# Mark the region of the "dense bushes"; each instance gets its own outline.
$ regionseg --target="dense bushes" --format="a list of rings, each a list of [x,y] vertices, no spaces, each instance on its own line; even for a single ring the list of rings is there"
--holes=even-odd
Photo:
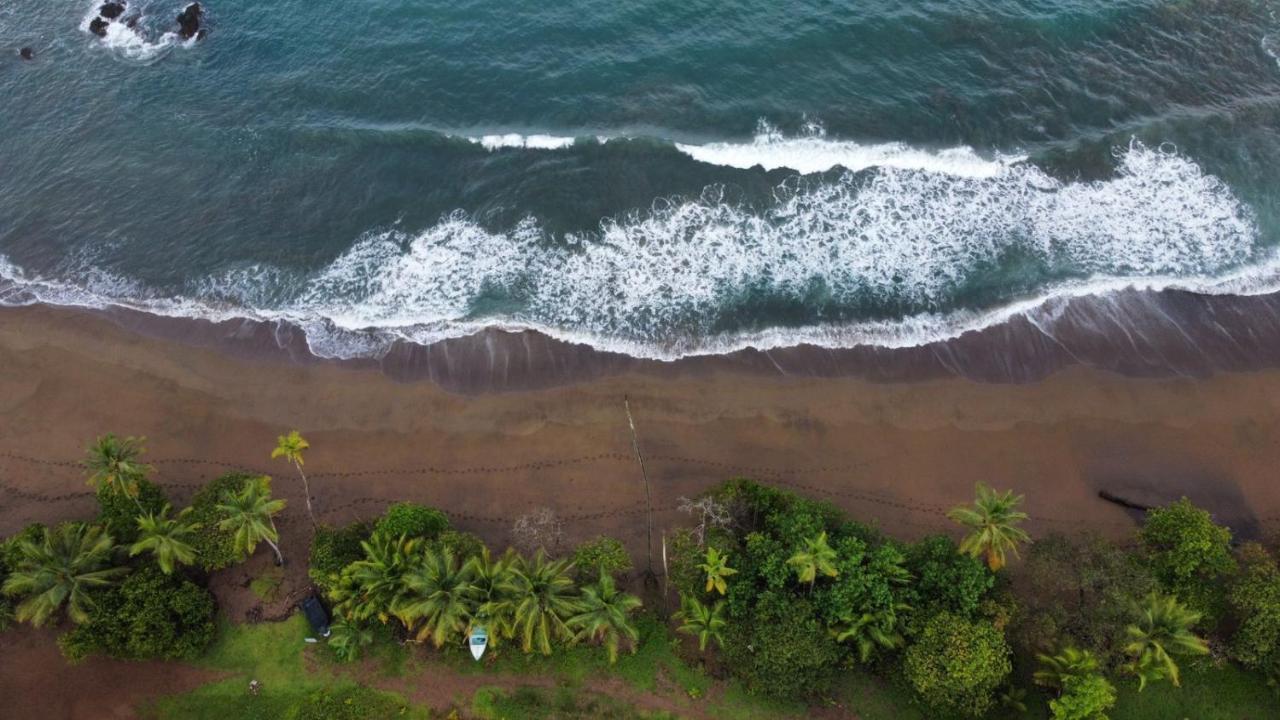
[[[308,572],[313,583],[324,592],[331,588],[342,568],[363,557],[365,553],[360,543],[369,537],[371,530],[367,523],[355,522],[341,528],[319,526],[316,530],[311,544]]]
[[[1231,571],[1234,565],[1230,550],[1231,533],[1229,529],[1214,524],[1209,513],[1196,507],[1184,498],[1179,501],[1150,512],[1140,532],[1140,537],[1149,554],[1149,566],[1166,590],[1176,595],[1193,608],[1212,617],[1217,617],[1220,612],[1221,589],[1215,581],[1218,577]]]
[[[903,665],[906,677],[924,702],[937,712],[979,718],[992,707],[996,691],[1012,671],[1009,649],[1003,636],[990,622],[981,620],[973,621],[944,611],[928,621],[914,644],[906,650]]]
[[[731,622],[726,629],[723,656],[727,665],[754,690],[779,697],[803,697],[826,688],[841,656],[841,649],[818,617],[814,604],[782,593],[765,593],[746,614]]]
[[[134,541],[138,534],[137,518],[140,512],[158,512],[167,504],[163,491],[156,485],[145,478],[138,478],[135,484],[137,495],[131,496],[118,492],[110,486],[103,486],[97,489],[96,496],[99,506],[99,515],[96,523],[103,525],[117,543],[126,544]]]
[[[631,559],[620,541],[613,538],[601,536],[580,545],[575,549],[572,559],[580,580],[592,580],[602,571],[611,575],[619,575],[630,570],[632,566]]]
[[[985,564],[974,558],[960,553],[955,543],[945,536],[930,536],[910,546],[905,551],[905,565],[912,578],[905,600],[916,612],[916,617],[926,619],[940,612],[948,612],[964,617],[971,617],[976,613],[983,599],[994,585],[995,577]]]
[[[58,642],[69,659],[78,660],[90,654],[99,654],[128,659],[162,658],[192,658],[198,656],[211,641],[215,631],[214,617],[215,605],[213,598],[207,590],[181,577],[165,574],[149,565],[133,571],[116,586],[98,595],[88,620],[61,637]]]
[[[1244,666],[1263,671],[1274,681],[1280,681],[1280,570],[1274,557],[1259,544],[1246,544],[1241,548],[1239,573],[1232,581],[1227,600],[1237,625],[1231,644],[1231,652]]]
[[[389,537],[405,536],[411,538],[436,539],[440,533],[449,528],[447,516],[442,512],[434,508],[407,502],[402,502],[390,506],[376,524],[374,531]]]
[[[199,564],[207,571],[223,569],[241,560],[244,554],[236,548],[233,534],[218,528],[218,523],[224,517],[217,507],[227,493],[238,493],[244,486],[246,481],[261,477],[253,474],[239,473],[229,473],[216,478],[195,494],[192,500],[189,521],[200,524],[201,530],[193,539],[192,544],[196,551]]]

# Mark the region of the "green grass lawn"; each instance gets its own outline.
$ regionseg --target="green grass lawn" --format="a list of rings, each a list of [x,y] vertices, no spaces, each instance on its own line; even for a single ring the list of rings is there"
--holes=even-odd
[[[1247,672],[1234,665],[1216,666],[1207,659],[1184,663],[1182,667],[1182,688],[1174,688],[1166,683],[1149,686],[1139,693],[1136,681],[1126,679],[1116,682],[1118,699],[1115,708],[1109,713],[1112,720],[1273,720],[1280,717],[1280,699],[1259,675]]]
[[[426,712],[411,707],[400,696],[360,686],[324,671],[308,672],[304,664],[303,649],[310,628],[299,614],[283,622],[248,625],[221,624],[218,638],[208,652],[197,664],[232,674],[226,679],[205,685],[189,693],[161,699],[145,710],[148,715],[159,720],[348,720],[403,718],[427,718]],[[263,684],[257,696],[248,693],[249,682],[254,679]]]

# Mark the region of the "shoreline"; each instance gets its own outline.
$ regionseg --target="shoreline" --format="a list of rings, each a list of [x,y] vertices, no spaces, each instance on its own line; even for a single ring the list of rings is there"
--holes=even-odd
[[[328,358],[313,354],[304,330],[291,322],[247,319],[212,320],[158,315],[117,306],[102,308],[44,305],[0,307],[0,314],[48,307],[53,312],[99,316],[134,333],[196,347],[215,349],[237,358],[277,360],[292,364],[331,364],[358,369],[375,369],[400,382],[428,381],[448,391],[467,395],[552,388],[628,374],[667,378],[700,377],[723,372],[759,377],[853,378],[876,383],[916,382],[952,378],[1002,384],[1035,383],[1076,365],[1138,378],[1205,377],[1218,373],[1280,368],[1280,292],[1257,295],[1213,295],[1180,290],[1141,290],[1133,288],[1096,295],[1058,298],[990,325],[945,339],[904,347],[869,345],[835,348],[806,344],[764,350],[749,348],[721,354],[693,355],[668,360],[639,357],[560,339],[535,330],[484,329],[470,335],[423,344],[397,339],[378,357]]]

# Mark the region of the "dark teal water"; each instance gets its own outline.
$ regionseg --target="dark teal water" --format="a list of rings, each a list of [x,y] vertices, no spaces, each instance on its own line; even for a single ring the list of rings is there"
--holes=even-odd
[[[301,323],[322,355],[370,354],[396,336],[426,341],[491,325],[531,327],[632,353],[665,356],[799,342],[910,344],[980,325],[1054,295],[1173,284],[1206,292],[1258,292],[1279,286],[1273,257],[1280,238],[1280,35],[1276,0],[880,0],[856,2],[565,1],[561,3],[385,0],[350,3],[208,0],[207,39],[185,44],[166,34],[186,0],[132,0],[126,15],[142,14],[136,34],[118,25],[104,42],[86,31],[96,3],[19,0],[0,5],[0,302],[120,303],[174,316],[288,318]]]

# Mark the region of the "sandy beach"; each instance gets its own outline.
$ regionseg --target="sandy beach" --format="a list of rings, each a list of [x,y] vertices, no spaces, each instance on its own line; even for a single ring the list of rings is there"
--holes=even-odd
[[[1123,540],[1135,529],[1134,514],[1097,497],[1103,488],[1152,505],[1187,495],[1247,537],[1280,530],[1280,442],[1280,370],[1220,374],[1207,378],[1137,379],[1076,366],[1031,384],[990,384],[961,379],[879,384],[851,378],[787,378],[748,372],[623,373],[539,390],[460,395],[427,381],[399,382],[379,369],[274,358],[245,359],[227,351],[139,335],[93,313],[35,307],[0,310],[0,534],[33,523],[92,517],[96,505],[78,464],[85,444],[103,431],[146,436],[157,480],[178,503],[220,472],[240,468],[274,474],[275,492],[290,501],[281,523],[285,556],[302,557],[308,540],[300,486],[288,467],[268,460],[276,433],[296,427],[313,443],[308,462],[317,514],[333,525],[376,515],[391,501],[410,500],[444,508],[460,528],[505,544],[514,517],[537,507],[552,507],[565,522],[565,546],[603,533],[624,539],[639,569],[647,565],[644,483],[633,450],[623,399],[629,400],[651,485],[656,546],[665,532],[686,522],[676,504],[731,476],[750,476],[833,502],[857,518],[904,539],[953,530],[943,512],[968,498],[978,480],[1025,494],[1032,535],[1092,530]],[[94,660],[72,668],[53,653],[50,633],[25,631],[0,638],[21,660],[0,669],[0,693],[23,688],[31,704],[17,710],[33,717],[87,717],[80,686],[128,714],[138,699],[178,689],[162,666]],[[213,587],[226,614],[241,619],[255,602],[244,587],[267,556],[261,552],[254,562],[215,576]],[[292,594],[306,590],[305,562],[293,562],[287,580]],[[107,697],[105,682],[81,683],[82,678],[127,677],[119,697]]]

